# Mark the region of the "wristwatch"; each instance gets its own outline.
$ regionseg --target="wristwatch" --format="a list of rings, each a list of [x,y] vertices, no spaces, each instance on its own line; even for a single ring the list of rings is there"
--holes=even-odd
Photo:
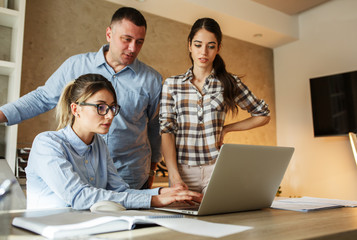
[[[156,171],[151,169],[149,173],[149,176],[152,177],[156,175]]]

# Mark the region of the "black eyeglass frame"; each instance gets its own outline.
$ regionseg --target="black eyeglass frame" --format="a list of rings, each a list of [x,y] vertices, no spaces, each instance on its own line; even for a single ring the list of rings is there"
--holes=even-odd
[[[106,116],[104,115],[108,114],[109,110],[111,110],[114,116],[118,115],[118,112],[119,114],[121,108],[118,104],[110,106],[110,105],[104,103],[96,104],[95,104],[83,102],[78,104],[81,106],[93,106],[97,108],[97,111],[98,115],[102,116]],[[107,106],[105,114],[101,114],[99,109],[99,105],[100,107],[101,105],[105,105]],[[113,111],[113,107],[117,107],[117,112]]]

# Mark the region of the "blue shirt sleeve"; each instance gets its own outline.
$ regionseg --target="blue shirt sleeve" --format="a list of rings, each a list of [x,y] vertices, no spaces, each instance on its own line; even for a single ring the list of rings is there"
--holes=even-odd
[[[11,125],[19,123],[24,120],[34,117],[40,114],[48,111],[56,107],[59,98],[63,88],[70,81],[74,79],[74,76],[71,76],[72,71],[70,69],[73,63],[73,56],[65,61],[57,71],[49,78],[44,86],[40,86],[35,90],[23,96],[16,101],[7,104],[1,107],[0,109],[8,119],[7,125]]]

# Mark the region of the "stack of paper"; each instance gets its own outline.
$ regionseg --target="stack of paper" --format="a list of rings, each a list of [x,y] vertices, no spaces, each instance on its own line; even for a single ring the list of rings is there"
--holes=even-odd
[[[356,207],[357,205],[357,201],[342,200],[336,199],[317,198],[311,197],[304,197],[300,198],[291,198],[273,201],[271,208],[286,210],[298,211],[307,212],[307,211],[320,210],[333,208],[346,207]]]

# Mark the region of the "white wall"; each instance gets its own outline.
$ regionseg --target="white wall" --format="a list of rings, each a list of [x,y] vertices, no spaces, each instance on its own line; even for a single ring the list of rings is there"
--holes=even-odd
[[[276,90],[277,128],[277,139],[278,145],[287,146],[294,146],[296,150],[282,183],[282,196],[305,196],[324,197],[357,200],[357,169],[350,144],[347,136],[314,138],[310,98],[309,78],[349,71],[357,70],[357,0],[334,0],[302,14],[299,18],[300,35],[298,41],[274,49],[274,61]]]

